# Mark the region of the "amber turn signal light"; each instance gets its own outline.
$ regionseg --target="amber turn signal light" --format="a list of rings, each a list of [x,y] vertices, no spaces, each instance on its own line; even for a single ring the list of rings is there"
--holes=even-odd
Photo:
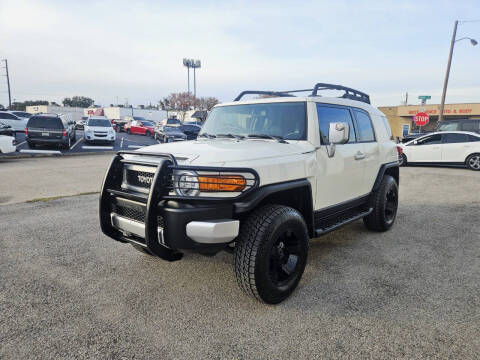
[[[211,175],[209,176],[198,176],[199,190],[205,192],[223,192],[227,191],[234,192],[239,192],[243,191],[246,185],[246,181],[244,177],[240,175]]]

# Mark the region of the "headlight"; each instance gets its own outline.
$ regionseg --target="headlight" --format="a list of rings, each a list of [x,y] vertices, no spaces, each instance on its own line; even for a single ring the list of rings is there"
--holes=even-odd
[[[174,174],[174,185],[175,191],[177,195],[184,196],[196,196],[200,193],[197,173],[193,171],[179,171]]]

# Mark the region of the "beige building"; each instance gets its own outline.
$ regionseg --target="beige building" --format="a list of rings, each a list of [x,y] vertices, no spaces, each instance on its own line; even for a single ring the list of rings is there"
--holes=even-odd
[[[440,107],[439,103],[434,105],[406,105],[381,107],[377,108],[384,113],[389,121],[394,137],[402,138],[406,134],[410,133],[413,131],[418,131],[418,127],[413,123],[413,117],[420,112],[426,112],[429,116],[430,119],[428,124],[422,130],[433,130],[437,127],[440,111]],[[444,111],[444,120],[457,119],[463,119],[476,118],[480,119],[480,103],[463,103],[461,104],[445,104]]]

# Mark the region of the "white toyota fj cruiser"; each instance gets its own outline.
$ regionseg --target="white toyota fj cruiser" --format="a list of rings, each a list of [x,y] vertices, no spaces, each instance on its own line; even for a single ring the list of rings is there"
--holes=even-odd
[[[233,251],[235,274],[239,285],[245,293],[267,303],[279,303],[291,294],[299,283],[306,264],[309,239],[314,238],[361,218],[368,229],[385,232],[393,225],[397,211],[399,174],[397,148],[391,138],[390,127],[383,113],[370,105],[369,95],[343,86],[319,83],[313,89],[282,92],[244,91],[233,102],[214,106],[195,141],[154,145],[135,151],[123,151],[115,155],[105,177],[100,197],[100,219],[102,231],[115,240],[131,244],[140,251],[169,261],[180,260],[183,252],[194,251],[210,256],[221,250]],[[345,91],[340,98],[321,97],[317,92],[328,89]],[[245,94],[268,95],[264,98],[240,101]],[[296,98],[292,93],[309,90],[310,96]]]

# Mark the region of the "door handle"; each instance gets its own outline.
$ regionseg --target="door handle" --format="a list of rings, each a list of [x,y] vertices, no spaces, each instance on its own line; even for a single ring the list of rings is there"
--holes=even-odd
[[[356,160],[360,160],[365,158],[365,154],[359,151],[360,152],[358,152],[354,155],[354,159]]]

